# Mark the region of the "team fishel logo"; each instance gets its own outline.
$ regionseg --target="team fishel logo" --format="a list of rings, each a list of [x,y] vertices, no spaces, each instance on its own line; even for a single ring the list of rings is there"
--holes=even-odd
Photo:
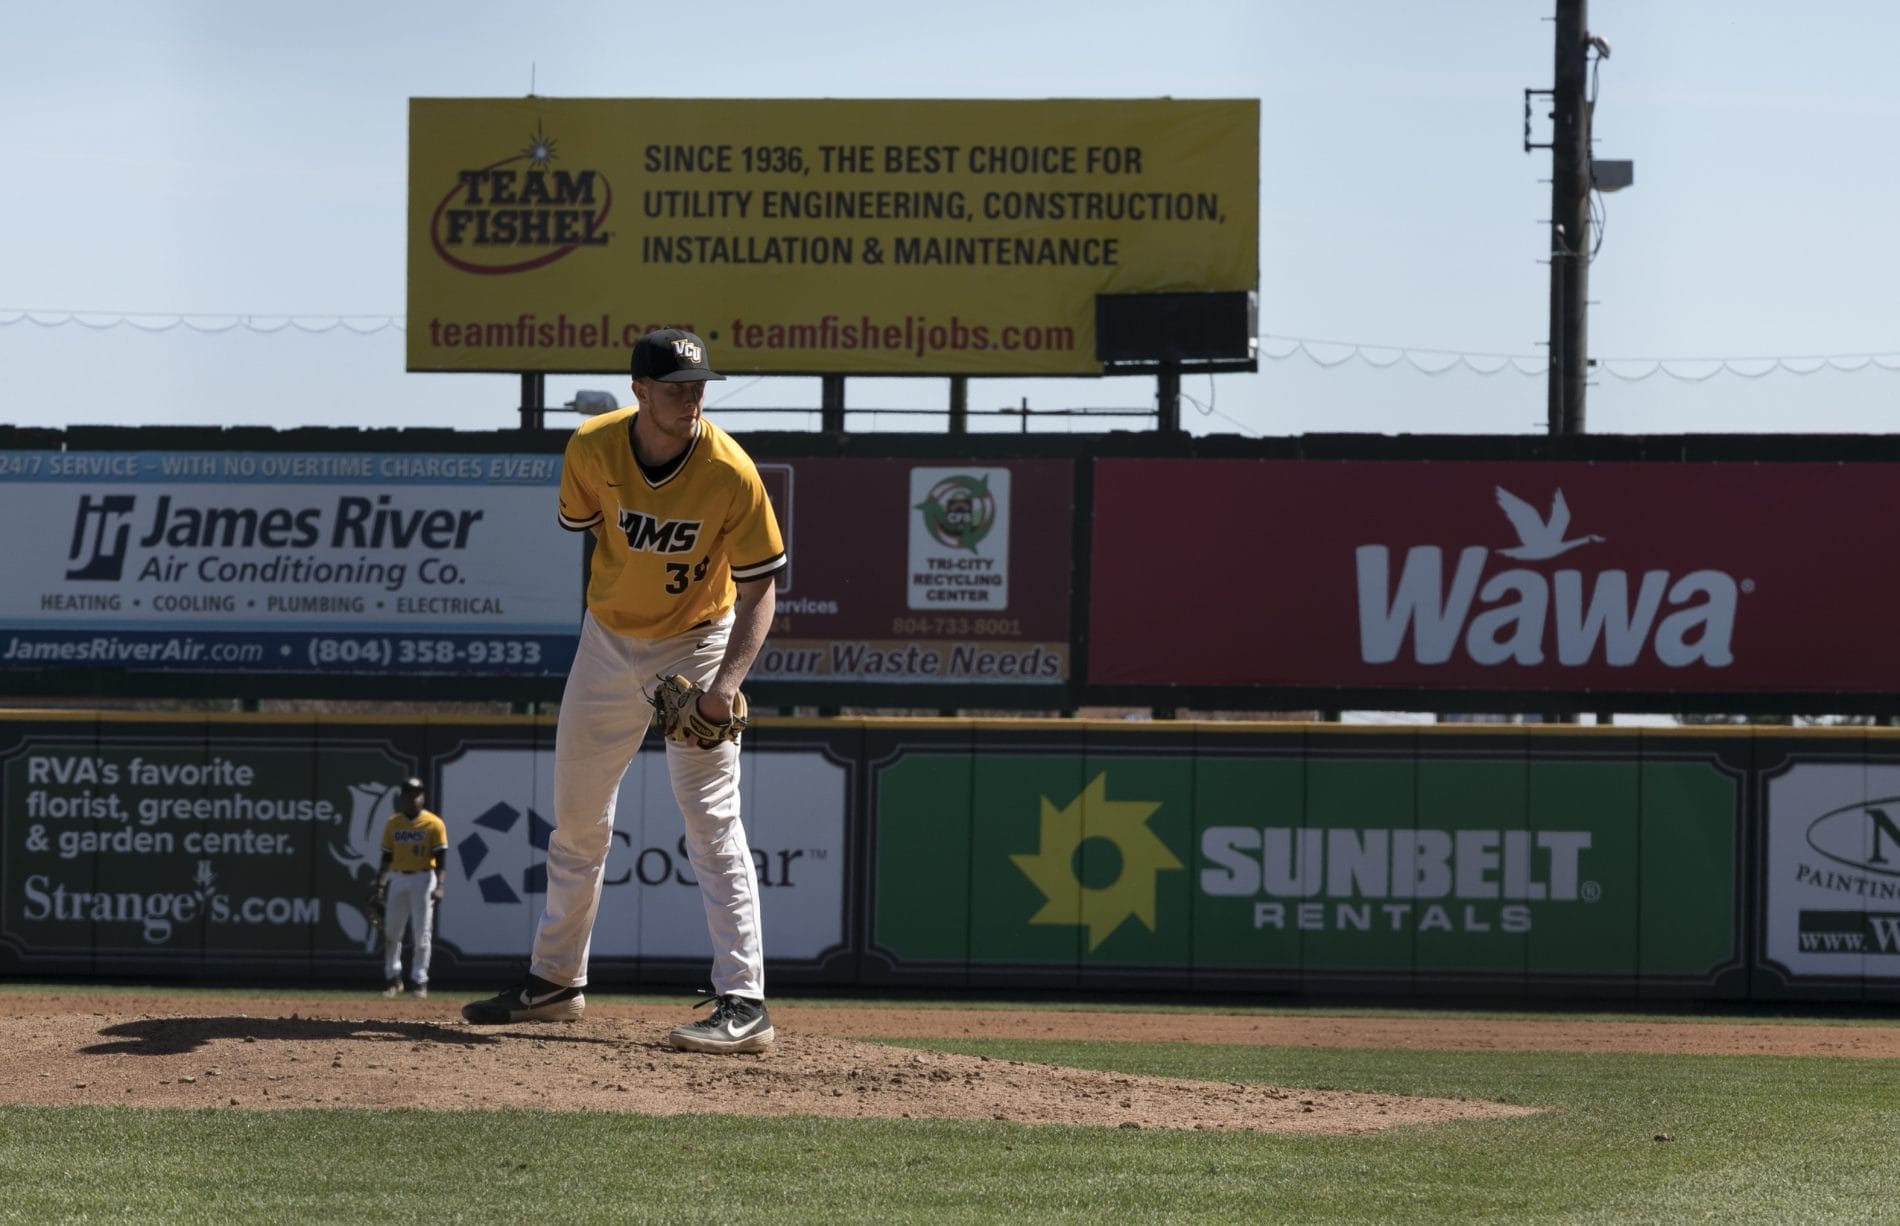
[[[617,524],[624,534],[629,548],[634,551],[666,554],[690,552],[695,547],[701,526],[700,521],[679,520],[661,521],[652,516],[623,507],[618,511]]]
[[[605,225],[612,206],[612,186],[598,168],[555,169],[557,140],[537,130],[519,152],[486,165],[458,169],[455,184],[440,199],[430,220],[430,241],[439,259],[462,272],[489,275],[513,274],[544,267],[584,247],[605,247],[611,236]]]

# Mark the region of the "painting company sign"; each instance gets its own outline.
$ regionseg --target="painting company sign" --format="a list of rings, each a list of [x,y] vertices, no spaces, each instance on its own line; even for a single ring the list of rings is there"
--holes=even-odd
[[[1766,959],[1792,978],[1900,981],[1900,765],[1855,762],[1803,762],[1768,781],[1762,948]]]

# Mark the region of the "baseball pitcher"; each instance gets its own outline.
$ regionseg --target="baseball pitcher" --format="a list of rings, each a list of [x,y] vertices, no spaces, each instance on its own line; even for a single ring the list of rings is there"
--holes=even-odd
[[[665,737],[669,774],[684,821],[690,861],[700,887],[714,953],[710,1014],[670,1031],[670,1042],[684,1050],[753,1052],[769,1046],[775,1035],[766,1009],[759,890],[740,810],[740,739],[747,713],[740,686],[765,639],[774,612],[774,576],[788,562],[776,518],[752,460],[730,436],[702,416],[706,381],[724,378],[709,367],[704,342],[691,332],[669,329],[645,335],[634,347],[630,367],[637,406],[593,418],[578,428],[564,453],[559,515],[563,527],[595,534],[580,641],[565,687],[557,724],[554,793],[556,826],[549,843],[545,902],[526,979],[495,996],[463,1007],[466,1020],[484,1024],[577,1019],[583,1012],[589,945],[611,841],[618,787],[650,725]]]

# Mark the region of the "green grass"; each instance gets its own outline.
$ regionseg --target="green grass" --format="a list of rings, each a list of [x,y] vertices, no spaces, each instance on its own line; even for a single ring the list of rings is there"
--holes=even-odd
[[[0,1221],[666,1221],[1217,1220],[1240,1221],[1892,1221],[1900,1211],[1900,1062],[1809,1058],[1471,1053],[947,1040],[931,1048],[1136,1073],[1325,1088],[1494,1099],[1552,1108],[1543,1114],[1346,1138],[1164,1132],[952,1122],[572,1115],[540,1112],[170,1111],[112,1108],[0,1108]]]

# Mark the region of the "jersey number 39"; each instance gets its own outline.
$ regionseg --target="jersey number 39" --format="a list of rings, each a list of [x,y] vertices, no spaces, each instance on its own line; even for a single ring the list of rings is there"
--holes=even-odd
[[[710,558],[703,558],[695,565],[690,566],[686,563],[669,563],[665,565],[669,578],[664,590],[673,594],[679,594],[687,589],[689,582],[704,581]]]

